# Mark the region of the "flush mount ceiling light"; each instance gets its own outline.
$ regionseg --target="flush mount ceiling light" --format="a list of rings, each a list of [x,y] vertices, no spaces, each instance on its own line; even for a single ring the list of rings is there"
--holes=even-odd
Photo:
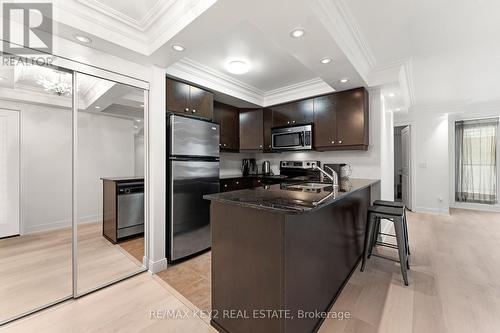
[[[227,69],[230,73],[239,75],[247,73],[249,71],[250,67],[248,63],[244,61],[240,60],[232,60],[234,61],[229,61],[227,64]]]
[[[397,112],[401,111],[401,108],[396,108],[395,111]]]
[[[339,81],[341,83],[346,83],[350,80],[348,78],[344,78]]]
[[[332,62],[332,58],[328,57],[324,57],[326,58],[323,58],[319,61],[323,64],[330,64],[328,63]]]
[[[395,93],[392,93],[392,92],[387,95],[392,98],[395,97]]]
[[[88,37],[81,35],[75,35],[74,37],[80,42],[85,43],[87,44],[92,42],[92,40]]]
[[[183,45],[179,44],[173,44],[172,47],[172,49],[178,52],[181,52],[185,50],[185,47]]]
[[[305,34],[305,30],[301,28],[296,28],[290,32],[290,36],[294,38],[300,38],[304,36]]]

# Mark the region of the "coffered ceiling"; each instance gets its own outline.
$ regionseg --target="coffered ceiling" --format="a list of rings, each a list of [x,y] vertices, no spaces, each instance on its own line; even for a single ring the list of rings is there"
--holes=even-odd
[[[388,62],[380,62],[365,39],[364,32],[352,17],[350,9],[343,0],[253,0],[147,0],[141,1],[107,0],[54,0],[55,34],[75,42],[75,35],[86,35],[93,41],[87,46],[143,64],[154,64],[165,68],[168,74],[206,86],[223,95],[230,95],[255,105],[268,105],[319,94],[362,86],[370,87],[390,84],[399,95],[402,106],[406,108],[414,103],[411,58]],[[227,72],[226,64],[232,58],[245,59],[250,65],[251,69],[246,75],[237,75]],[[302,38],[291,38],[290,33],[296,27],[304,28],[306,32]],[[171,47],[174,42],[185,46],[185,52],[174,52]],[[330,57],[333,61],[328,64],[319,63],[323,57]],[[348,77],[347,83],[339,81]]]

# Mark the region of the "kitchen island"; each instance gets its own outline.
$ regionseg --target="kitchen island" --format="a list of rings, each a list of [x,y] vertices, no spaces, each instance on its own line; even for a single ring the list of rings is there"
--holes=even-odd
[[[233,333],[254,332],[311,332],[317,330],[358,263],[362,255],[367,213],[367,208],[372,201],[379,198],[380,186],[378,180],[352,179],[350,183],[343,185],[340,190],[320,184],[280,184],[244,190],[206,195],[205,199],[211,200],[212,258],[212,325],[220,331]]]

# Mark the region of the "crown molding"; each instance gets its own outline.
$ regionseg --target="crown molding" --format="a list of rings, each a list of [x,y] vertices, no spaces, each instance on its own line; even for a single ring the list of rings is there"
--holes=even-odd
[[[181,79],[198,84],[205,87],[237,98],[263,107],[287,102],[308,97],[334,92],[335,90],[320,78],[316,78],[268,91],[264,91],[234,78],[226,74],[208,67],[188,58],[183,58],[166,69],[166,74]]]
[[[172,76],[201,85],[210,89],[221,92],[252,103],[262,106],[265,92],[221,72],[199,63],[188,58],[183,58],[166,69],[166,74]]]
[[[346,56],[351,62],[362,78],[366,81],[372,69],[375,65],[376,61],[374,56],[366,41],[361,33],[359,28],[344,0],[311,0],[310,6],[323,25]]]
[[[361,32],[360,28],[350,10],[346,0],[311,0],[310,6],[331,36],[352,64],[368,86],[379,86],[396,83],[398,84],[404,99],[405,108],[412,107],[416,103],[415,98],[411,58],[402,60],[387,64],[378,64],[376,59],[372,51]]]
[[[160,0],[139,20],[130,17],[104,4],[98,0],[77,0],[73,1],[62,0],[54,2],[54,20],[61,23],[72,27],[134,51],[143,55],[149,56],[214,4],[218,0]]]
[[[305,98],[313,96],[335,92],[333,88],[320,78],[316,78],[309,80],[305,81],[294,84],[265,92],[264,97],[264,106],[268,106]]]

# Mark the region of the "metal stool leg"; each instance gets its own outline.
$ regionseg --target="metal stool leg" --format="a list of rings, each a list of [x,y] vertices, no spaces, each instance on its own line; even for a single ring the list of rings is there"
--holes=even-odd
[[[365,244],[363,254],[361,270],[363,273],[365,266],[366,262],[369,256],[370,251],[371,247],[370,246],[372,242],[374,223],[375,225],[375,217],[373,214],[369,213],[368,215],[366,228],[365,233]]]
[[[408,255],[411,255],[410,251],[409,242],[408,229],[407,225],[406,208],[404,210],[404,217],[403,215],[404,220],[405,236],[406,237],[407,249]]]
[[[394,225],[396,234],[396,238],[398,246],[398,250],[399,254],[401,271],[402,273],[404,282],[407,287],[409,285],[407,275],[407,265],[408,267],[407,258],[408,260],[407,251],[407,245],[405,240],[403,220],[403,217],[394,219]]]
[[[379,217],[375,217],[375,222],[373,234],[371,241],[371,243],[368,257],[369,259],[371,255],[374,247],[375,247],[378,240],[378,236],[380,231],[380,224],[381,219]]]

